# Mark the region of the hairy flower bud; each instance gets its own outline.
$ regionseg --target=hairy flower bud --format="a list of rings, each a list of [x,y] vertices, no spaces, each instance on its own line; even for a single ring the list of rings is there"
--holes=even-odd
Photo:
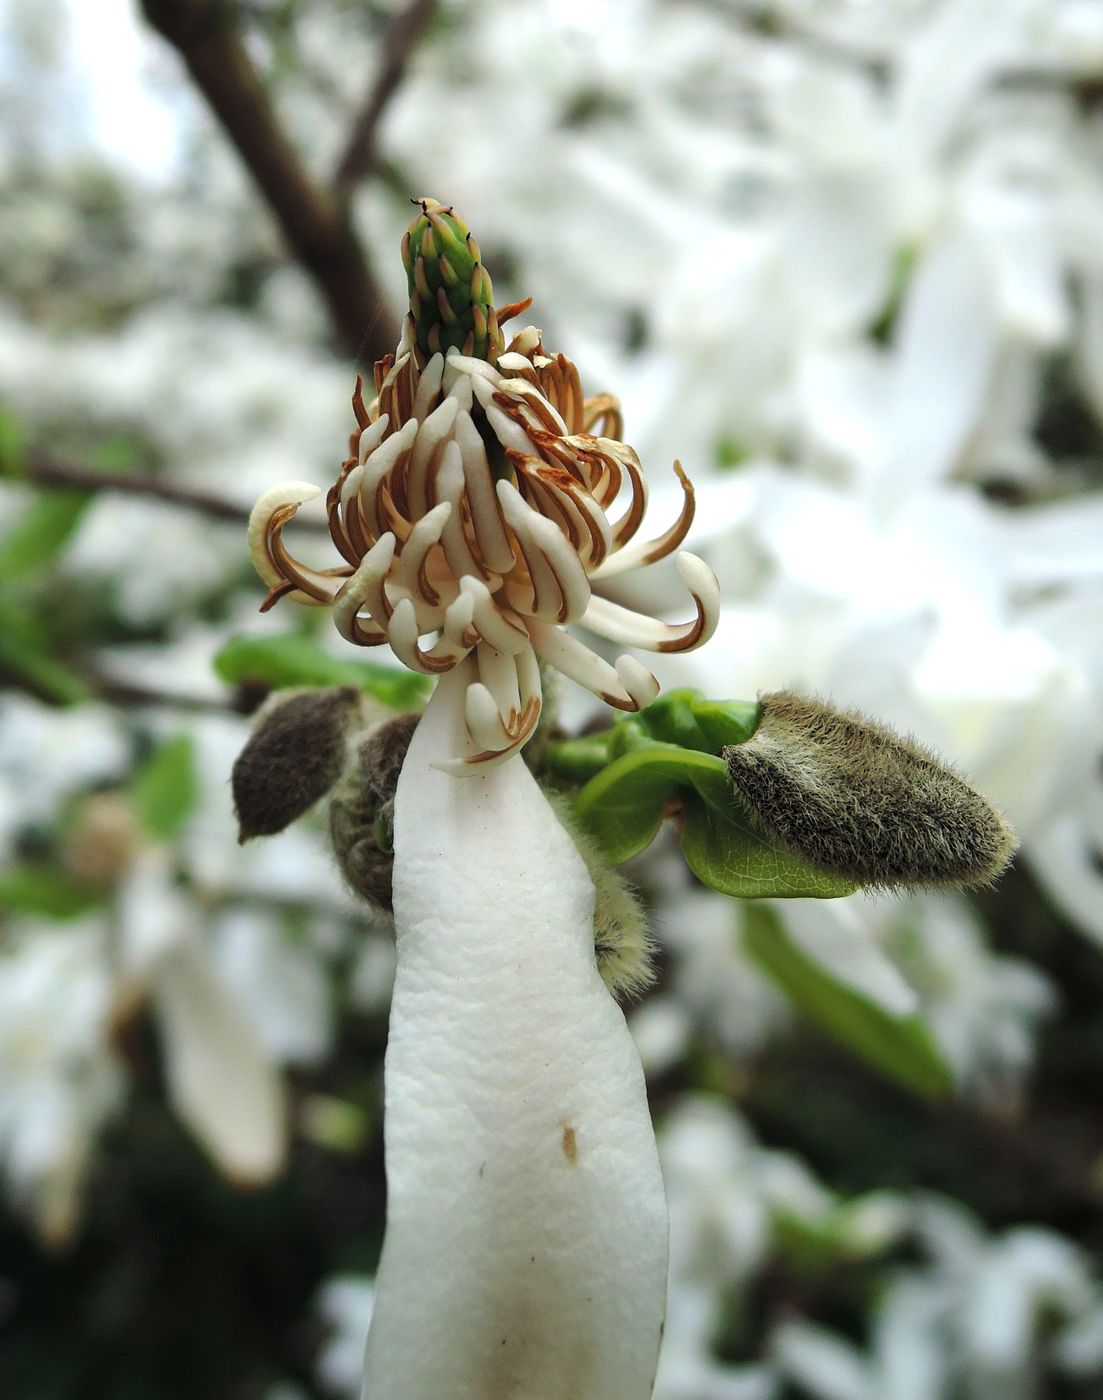
[[[251,736],[234,765],[231,782],[241,844],[257,836],[278,834],[331,790],[340,777],[345,765],[348,738],[360,716],[363,698],[359,690],[352,686],[276,694],[259,712]]]
[[[431,198],[413,200],[421,209],[402,240],[402,256],[408,279],[411,339],[422,368],[431,356],[454,347],[464,355],[493,362],[505,346],[492,302],[493,292],[490,276],[482,263],[480,249],[463,220],[450,208]]]
[[[92,793],[80,805],[65,835],[62,851],[62,863],[67,872],[78,880],[101,886],[111,886],[126,875],[142,847],[141,827],[132,802],[126,794],[111,791]]]
[[[641,996],[654,981],[654,946],[643,901],[633,887],[614,867],[610,867],[590,839],[574,819],[570,803],[562,797],[549,795],[549,801],[559,820],[571,836],[595,886],[594,929],[594,950],[598,970],[608,990],[619,1002]]]
[[[722,750],[734,788],[766,831],[783,846],[823,869],[874,887],[984,885],[998,876],[1010,862],[1017,838],[997,811],[951,768],[921,746],[861,716],[785,691],[761,697],[761,722],[749,741]]]
[[[329,806],[330,834],[337,861],[350,888],[374,907],[389,913],[392,909],[393,837],[393,806],[398,777],[419,717],[410,713],[384,723],[361,743],[354,768]]]

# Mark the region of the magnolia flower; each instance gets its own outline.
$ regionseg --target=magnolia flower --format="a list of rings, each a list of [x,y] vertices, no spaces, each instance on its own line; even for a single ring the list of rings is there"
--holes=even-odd
[[[693,492],[678,466],[684,501],[677,521],[654,541],[636,541],[648,498],[638,457],[620,438],[620,413],[612,396],[585,399],[571,361],[547,353],[532,326],[504,345],[476,244],[452,211],[426,199],[404,243],[412,306],[398,351],[375,367],[377,398],[367,407],[357,387],[351,454],[326,500],[332,537],[345,562],[332,570],[307,567],[287,553],[282,529],[317,488],[296,483],[269,491],[254,509],[249,536],[258,571],[278,597],[331,606],[338,630],[355,645],[389,645],[406,666],[441,678],[404,756],[394,799],[392,888],[397,964],[385,1074],[388,1219],[364,1367],[367,1400],[586,1396],[586,1400],[644,1400],[652,1393],[665,1305],[668,1218],[642,1068],[623,1016],[599,975],[594,948],[595,889],[582,856],[520,756],[541,715],[541,660],[623,710],[637,710],[657,695],[656,679],[629,655],[611,664],[564,629],[575,621],[613,642],[677,653],[703,644],[715,627],[719,592],[712,572],[692,555],[678,555],[679,571],[695,602],[695,617],[679,625],[653,619],[602,596],[605,587],[674,552],[693,521]]]

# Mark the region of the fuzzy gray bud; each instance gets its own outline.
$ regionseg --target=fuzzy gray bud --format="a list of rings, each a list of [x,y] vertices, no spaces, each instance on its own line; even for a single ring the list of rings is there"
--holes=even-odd
[[[276,694],[258,714],[252,734],[232,768],[231,782],[241,844],[257,836],[280,833],[330,791],[339,779],[345,766],[348,737],[360,718],[363,696],[352,686]]]
[[[329,814],[331,838],[338,862],[349,887],[373,906],[389,913],[392,909],[393,841],[393,805],[399,774],[419,717],[409,713],[382,724],[361,743],[353,769],[330,804]]]
[[[998,812],[951,768],[921,746],[861,716],[785,691],[761,697],[761,722],[749,741],[722,750],[733,785],[762,827],[779,844],[818,867],[869,886],[967,886],[988,884],[1007,867],[1016,846],[1015,836]]]

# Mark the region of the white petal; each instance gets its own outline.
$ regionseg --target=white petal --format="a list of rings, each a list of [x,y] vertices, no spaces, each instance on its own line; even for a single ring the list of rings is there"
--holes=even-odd
[[[464,743],[462,696],[474,672],[470,662],[442,679],[414,736],[397,791],[394,883],[398,962],[385,1075],[388,1220],[366,1357],[365,1400],[434,1400],[512,1394],[535,1400],[572,1395],[591,1400],[648,1400],[652,1392],[666,1282],[666,1209],[641,1068],[621,1013],[606,992],[594,965],[592,930],[593,888],[579,856],[520,758],[460,783],[437,770]]]
[[[151,980],[154,1003],[163,1038],[169,1099],[177,1112],[229,1176],[244,1183],[257,1184],[271,1180],[282,1169],[286,1150],[286,1116],[281,1081],[262,1051],[257,1034],[247,1016],[233,1004],[196,937],[172,950],[159,964]]]
[[[995,300],[979,250],[964,236],[934,248],[913,275],[901,314],[886,427],[887,437],[878,487],[884,500],[892,501],[950,473],[956,465],[971,432],[978,423],[995,361],[997,337]]]

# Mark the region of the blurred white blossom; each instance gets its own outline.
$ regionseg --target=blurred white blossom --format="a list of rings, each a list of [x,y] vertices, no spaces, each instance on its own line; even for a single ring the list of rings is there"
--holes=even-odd
[[[98,925],[92,920],[67,927],[30,923],[10,929],[0,960],[0,1156],[8,1189],[18,1205],[29,1212],[47,1243],[62,1244],[71,1236],[79,1218],[80,1197],[99,1129],[122,1107],[125,1078],[109,1039],[113,1002],[110,978]]]
[[[396,246],[410,213],[394,184],[436,192],[472,213],[504,299],[532,293],[550,343],[569,337],[586,377],[616,386],[649,476],[655,519],[671,518],[677,455],[699,487],[693,538],[724,587],[724,618],[710,648],[657,674],[719,698],[790,685],[860,707],[940,750],[998,803],[1023,837],[1022,864],[1060,912],[1103,947],[1103,501],[1097,461],[1103,399],[1103,134],[1086,95],[1103,74],[1103,8],[1093,0],[770,0],[540,4],[452,0],[413,60],[379,131],[386,176],[356,193],[355,220],[375,246]],[[14,137],[0,164],[10,196],[1,203],[0,399],[30,439],[80,463],[106,442],[112,466],[166,476],[246,505],[273,479],[332,477],[340,460],[351,369],[328,350],[323,311],[171,58],[127,9],[18,1],[0,26],[1,111]],[[316,825],[239,849],[226,779],[247,730],[239,716],[49,707],[8,691],[0,702],[0,857],[12,866],[63,834],[71,805],[126,784],[139,740],[185,725],[196,750],[199,803],[172,850],[146,851],[95,909],[63,923],[5,911],[0,948],[0,1166],[7,1195],[50,1242],[73,1235],[100,1132],[125,1111],[129,1072],[114,1037],[121,1008],[153,1007],[174,1107],[227,1170],[256,1177],[276,1169],[285,1147],[283,1067],[329,1064],[342,1014],[381,1015],[390,995],[395,953],[383,926],[350,935],[362,912],[342,888]],[[1103,1296],[1083,1252],[1055,1232],[1021,1225],[990,1235],[960,1207],[887,1195],[841,1199],[794,1156],[764,1148],[732,1108],[675,1092],[661,1138],[672,1216],[671,1303],[656,1400],[779,1400],[789,1384],[820,1400],[1037,1400],[1055,1367],[1097,1384],[1103,1368]],[[1024,1098],[1040,1032],[1062,1012],[1048,975],[1004,948],[966,900],[918,896],[899,903],[865,897],[769,905],[800,952],[890,1015],[920,1014],[963,1091],[1005,1108]],[[209,662],[228,631],[261,631],[240,532],[157,502],[106,495],[94,501],[50,570],[50,614],[74,622],[68,648],[81,663],[85,604],[102,604],[119,641],[93,658],[109,677],[211,701],[223,693]],[[675,1079],[703,1044],[745,1067],[791,1032],[798,1016],[744,949],[745,910],[683,885],[647,855],[668,976],[630,1020],[650,1076]],[[776,1256],[782,1220],[867,1261],[913,1239],[921,1261],[883,1264],[863,1348],[808,1316],[783,1322],[761,1354],[735,1365],[716,1358],[717,1331]],[[323,5],[287,7],[284,43],[304,60],[298,77],[259,32],[253,38],[282,114],[315,172],[330,168],[376,56],[371,28]],[[326,1286],[317,1306],[332,1332],[317,1373],[334,1397],[358,1394],[372,1282],[346,1275]],[[1074,397],[1095,445],[1064,444],[1063,396]],[[5,524],[26,518],[32,492],[4,482]]]

